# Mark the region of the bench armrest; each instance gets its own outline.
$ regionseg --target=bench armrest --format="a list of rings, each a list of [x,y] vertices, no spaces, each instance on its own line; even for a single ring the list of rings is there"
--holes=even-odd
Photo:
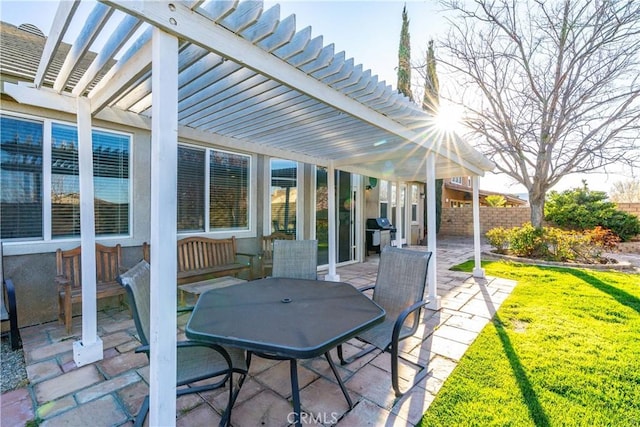
[[[70,283],[70,280],[65,276],[59,275],[57,276],[56,276],[54,280],[58,285],[62,286],[66,285]]]

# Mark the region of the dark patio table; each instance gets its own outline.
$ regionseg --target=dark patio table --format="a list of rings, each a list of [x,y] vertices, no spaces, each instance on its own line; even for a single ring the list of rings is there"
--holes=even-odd
[[[269,278],[248,282],[242,285],[210,290],[200,295],[186,328],[186,336],[192,339],[238,347],[265,357],[290,360],[290,368],[295,424],[300,426],[300,403],[297,370],[297,360],[325,356],[351,409],[353,404],[330,355],[329,350],[383,321],[385,316],[385,311],[350,284],[340,282],[279,278]]]

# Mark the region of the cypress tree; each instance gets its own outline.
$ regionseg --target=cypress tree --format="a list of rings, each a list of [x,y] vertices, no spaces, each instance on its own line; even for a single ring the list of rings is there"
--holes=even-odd
[[[433,44],[433,40],[429,40],[426,61],[426,66],[423,102],[422,103],[422,109],[432,114],[437,114],[439,103],[439,82],[436,70],[436,62]]]
[[[410,45],[409,22],[406,10],[406,5],[405,3],[402,13],[402,23],[398,55],[397,84],[397,88],[398,92],[408,97],[413,102],[413,96],[411,90],[411,62]]]
[[[436,70],[436,63],[435,54],[433,46],[433,40],[429,40],[428,45],[426,63],[424,93],[422,104],[422,109],[433,115],[438,114],[439,100],[439,82]],[[439,233],[441,225],[442,202],[443,180],[437,178],[435,185],[436,195],[435,193],[436,203],[436,233]],[[427,218],[426,201],[425,197],[425,224]]]

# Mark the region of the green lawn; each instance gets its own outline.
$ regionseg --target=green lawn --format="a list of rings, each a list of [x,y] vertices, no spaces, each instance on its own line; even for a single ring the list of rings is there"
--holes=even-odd
[[[483,263],[487,275],[517,280],[518,284],[510,296],[502,305],[492,322],[488,324],[468,350],[422,419],[421,426],[640,426],[640,275],[564,268],[541,267],[497,261]],[[471,271],[471,262],[458,266],[460,270]]]

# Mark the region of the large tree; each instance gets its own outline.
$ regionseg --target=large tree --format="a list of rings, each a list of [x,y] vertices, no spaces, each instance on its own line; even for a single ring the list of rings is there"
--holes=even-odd
[[[534,226],[540,226],[543,218],[545,195],[562,177],[572,173],[593,171],[615,164],[637,164],[639,156],[640,106],[640,2],[631,0],[584,0],[540,1],[485,0],[465,1],[452,0],[443,2],[456,15],[451,20],[451,31],[442,44],[448,57],[446,64],[453,73],[460,87],[465,89],[463,101],[468,113],[466,123],[477,137],[478,147],[496,164],[497,170],[506,174],[527,188],[532,211],[531,220]]]
[[[411,60],[410,45],[409,22],[405,5],[402,12],[402,22],[399,46],[398,55],[397,80],[397,88],[398,92],[408,97],[413,102],[413,97],[411,89]]]

